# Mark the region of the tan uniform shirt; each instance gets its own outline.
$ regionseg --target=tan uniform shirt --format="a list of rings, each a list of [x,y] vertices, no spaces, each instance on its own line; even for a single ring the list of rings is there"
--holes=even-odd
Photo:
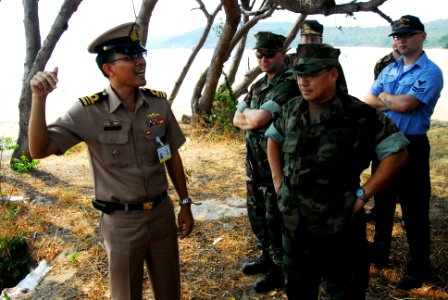
[[[101,200],[128,203],[137,203],[142,202],[148,197],[153,197],[162,193],[168,186],[165,165],[159,161],[157,150],[161,145],[155,141],[158,136],[164,144],[170,145],[171,151],[175,151],[185,142],[185,138],[166,99],[151,96],[149,90],[144,93],[139,88],[136,98],[136,107],[134,113],[124,107],[110,85],[105,91],[108,95],[90,105],[85,106],[79,101],[63,116],[48,126],[50,139],[57,145],[61,153],[78,143],[84,141],[88,146],[95,192],[95,197]]]

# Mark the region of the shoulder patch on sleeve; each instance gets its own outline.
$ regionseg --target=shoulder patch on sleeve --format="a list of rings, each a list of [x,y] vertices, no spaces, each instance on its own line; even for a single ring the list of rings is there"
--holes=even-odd
[[[108,98],[108,94],[104,91],[103,91],[92,95],[79,98],[79,99],[83,105],[83,106],[87,106],[93,104],[97,102],[102,101]]]
[[[160,98],[167,99],[167,95],[166,92],[147,88],[140,88],[140,89],[144,95],[156,97]]]

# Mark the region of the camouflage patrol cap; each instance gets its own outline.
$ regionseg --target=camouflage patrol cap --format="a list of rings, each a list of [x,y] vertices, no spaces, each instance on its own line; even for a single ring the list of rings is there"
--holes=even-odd
[[[269,32],[259,32],[255,34],[256,42],[254,49],[271,49],[273,50],[280,49],[284,48],[284,43],[286,39],[284,36],[276,34]]]
[[[106,54],[112,52],[118,52],[126,54],[138,54],[147,51],[141,44],[140,39],[140,27],[137,23],[133,22],[128,23],[122,24],[113,28],[108,30],[96,38],[88,47],[88,52],[93,53],[102,54]]]
[[[406,33],[418,31],[425,31],[424,25],[421,22],[419,18],[411,15],[405,15],[400,18],[400,19],[396,21],[397,23],[395,28],[392,27],[392,33],[388,36],[404,34]]]
[[[340,54],[340,50],[333,47],[327,44],[299,44],[297,48],[297,61],[296,65],[289,70],[289,73],[306,74],[310,74],[315,73],[327,68],[332,67],[340,67],[339,63],[338,58]]]
[[[315,20],[306,20],[302,23],[301,30],[301,35],[318,35],[321,37],[322,37],[324,28],[322,24]]]
[[[399,22],[400,21],[396,20],[394,21],[393,21],[390,23],[391,27],[391,31],[394,32],[398,29]]]

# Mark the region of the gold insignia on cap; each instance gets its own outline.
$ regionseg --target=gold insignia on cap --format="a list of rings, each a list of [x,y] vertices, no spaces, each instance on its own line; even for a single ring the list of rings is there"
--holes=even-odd
[[[93,41],[92,41],[88,47],[88,52],[91,53],[98,53],[98,52],[111,50],[111,44],[108,42],[121,38],[129,38],[130,42],[134,43],[139,41],[140,35],[140,31],[141,27],[137,23],[133,22],[129,22],[117,26],[110,29],[100,35]]]
[[[129,36],[133,42],[138,41],[140,39],[139,34],[140,30],[140,26],[136,23],[134,23],[129,34]]]
[[[402,18],[399,19],[399,21],[398,28],[409,27],[409,25],[407,24],[410,20],[407,18],[402,17]]]

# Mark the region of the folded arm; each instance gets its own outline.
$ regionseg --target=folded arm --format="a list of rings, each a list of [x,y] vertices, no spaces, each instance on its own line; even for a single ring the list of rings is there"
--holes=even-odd
[[[273,119],[272,113],[264,109],[253,109],[247,108],[242,112],[238,110],[235,113],[233,120],[233,125],[243,130],[251,130],[259,128],[266,127]]]
[[[378,95],[379,96],[375,96],[369,93],[365,98],[364,102],[377,109],[381,111],[387,111],[389,110],[406,113],[410,112],[418,108],[422,104],[419,100],[413,96],[408,94],[396,95],[387,92],[383,92]]]

